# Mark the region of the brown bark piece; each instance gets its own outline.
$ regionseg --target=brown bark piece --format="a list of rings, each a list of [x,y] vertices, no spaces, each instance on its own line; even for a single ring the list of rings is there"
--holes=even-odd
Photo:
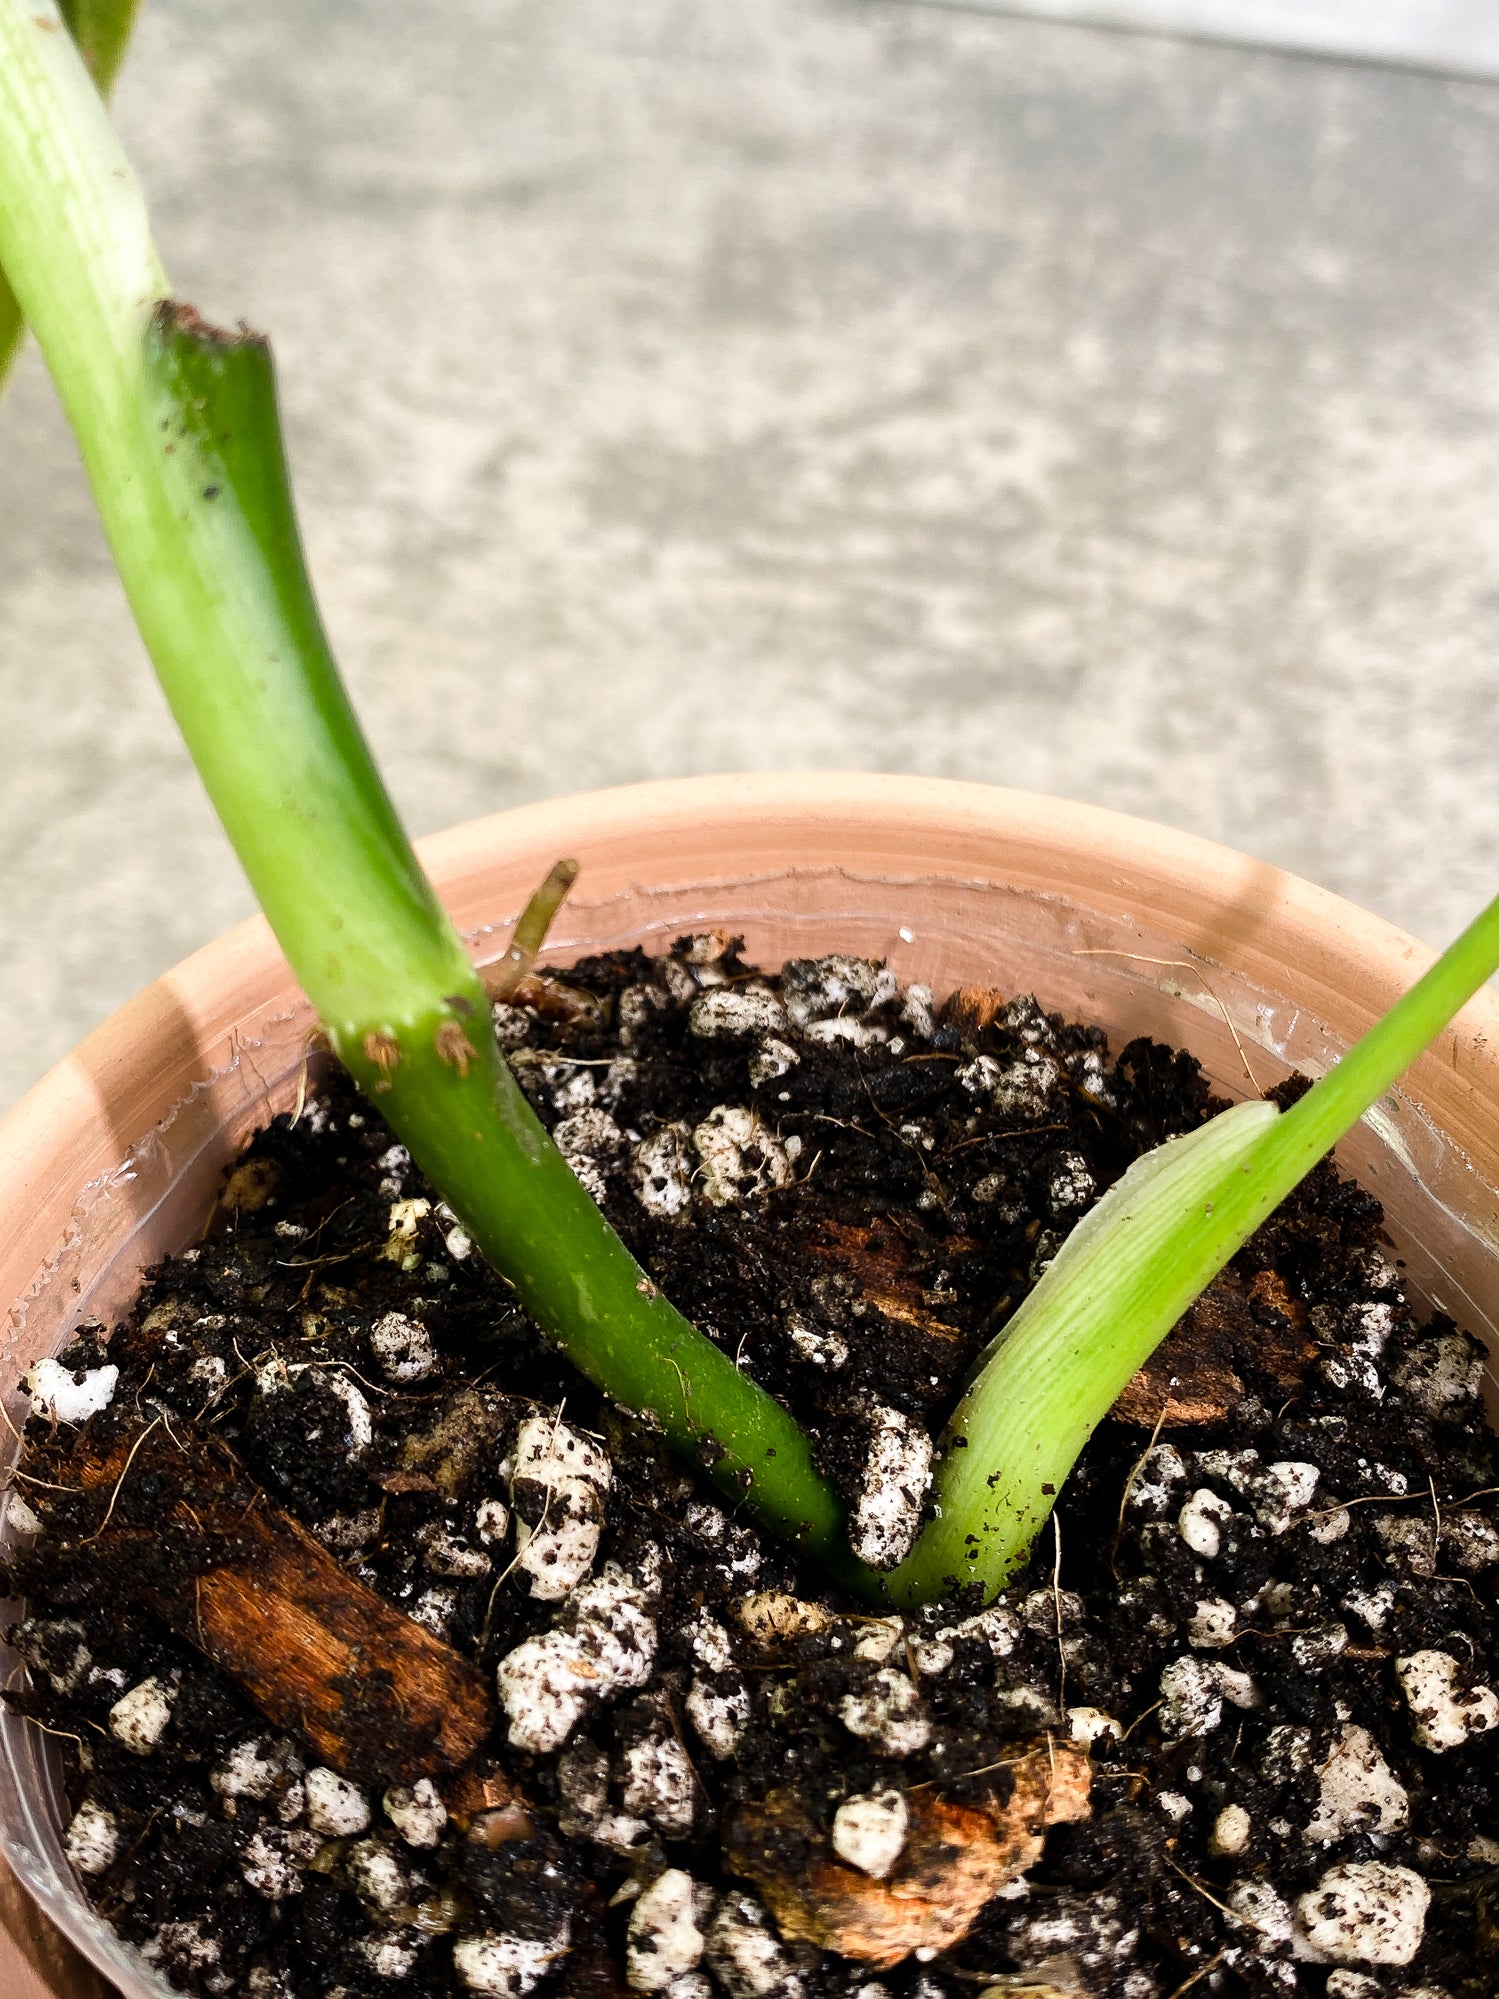
[[[348,1573],[298,1521],[255,1487],[223,1441],[177,1421],[118,1438],[102,1452],[82,1432],[70,1453],[47,1454],[47,1478],[118,1497],[149,1478],[161,1499],[150,1527],[129,1520],[127,1506],[86,1545],[93,1558],[108,1564],[112,1587],[141,1601],[237,1682],[276,1725],[300,1731],[323,1760],[335,1769],[394,1782],[454,1770],[471,1760],[495,1721],[485,1681],[473,1665]]]
[[[940,1349],[950,1350],[965,1340],[964,1333],[939,1318],[929,1306],[919,1270],[914,1268],[910,1245],[900,1231],[880,1220],[863,1227],[821,1218],[815,1240],[808,1246],[808,1259],[822,1274],[846,1276],[865,1305],[925,1336]],[[949,1263],[977,1248],[969,1239],[954,1236],[939,1245],[942,1258]]]
[[[1316,1349],[1305,1333],[1306,1313],[1277,1275],[1261,1271],[1245,1291],[1231,1274],[1224,1273],[1200,1296],[1144,1366],[1129,1380],[1111,1412],[1116,1420],[1142,1428],[1210,1427],[1223,1420],[1246,1392],[1242,1371],[1247,1364],[1269,1376],[1277,1388],[1289,1393],[1298,1388]]]
[[[1234,1342],[1227,1323],[1230,1313],[1243,1305],[1235,1293],[1232,1305],[1214,1287],[1198,1299],[1122,1391],[1111,1413],[1120,1422],[1151,1429],[1160,1421],[1163,1428],[1208,1427],[1223,1420],[1244,1395],[1244,1384],[1234,1367]]]
[[[791,1790],[772,1790],[763,1800],[742,1806],[725,1832],[725,1865],[758,1887],[784,1938],[804,1940],[886,1971],[916,1950],[941,1951],[960,1942],[993,1894],[1040,1860],[1046,1827],[1087,1817],[1091,1767],[1085,1747],[1049,1739],[1033,1745],[1012,1766],[1013,1788],[1004,1804],[961,1805],[926,1789],[909,1792],[907,1843],[891,1876],[879,1881],[835,1859],[829,1837],[813,1824],[804,1799]]]
[[[1256,1326],[1254,1351],[1257,1364],[1282,1388],[1289,1391],[1299,1386],[1318,1349],[1307,1331],[1308,1315],[1304,1304],[1292,1296],[1283,1277],[1272,1270],[1258,1272],[1248,1288],[1248,1302]]]
[[[941,1018],[943,1024],[955,1027],[965,1042],[974,1042],[1006,1003],[1007,996],[997,989],[965,985],[954,990],[942,1007]]]

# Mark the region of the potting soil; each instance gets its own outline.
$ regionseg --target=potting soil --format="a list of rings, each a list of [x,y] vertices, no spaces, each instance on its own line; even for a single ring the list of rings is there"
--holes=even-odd
[[[124,1325],[86,1328],[36,1376],[8,1588],[28,1609],[13,1638],[30,1672],[5,1698],[57,1735],[73,1810],[68,1852],[94,1905],[180,1991],[274,1999],[662,1992],[674,1999],[1174,1998],[1202,1994],[1474,1999],[1493,1990],[1499,1899],[1499,1515],[1478,1345],[1440,1315],[1418,1322],[1375,1200],[1323,1165],[1251,1241],[1093,1436],[1023,1574],[992,1609],[957,1601],[898,1618],[844,1595],[668,1454],[650,1423],[609,1404],[546,1345],[366,1103],[338,1076],[251,1142],[201,1243],[156,1269]],[[1218,1109],[1191,1056],[1050,1017],[1030,997],[966,991],[942,1005],[872,963],[836,956],[757,973],[718,935],[590,960],[496,1011],[497,1031],[532,1105],[656,1284],[809,1428],[865,1561],[898,1562],[928,1511],[932,1441],[976,1356],[1026,1294],[1069,1229],[1138,1154]],[[166,1527],[159,1448],[207,1431],[359,1581],[482,1670],[495,1722],[468,1787],[355,1759],[333,1770],[297,1726],[274,1725],[162,1608],[164,1563],[180,1584],[210,1560],[178,1506]],[[917,1839],[940,1810],[958,1861],[988,1854],[983,1825],[1028,1811],[1016,1869],[984,1876],[966,1934],[945,1935],[944,1888],[927,1886],[913,1950],[888,1943]],[[68,1490],[80,1439],[127,1468],[104,1489]],[[1046,1823],[1024,1800],[1054,1792],[1061,1756],[1084,1790]]]

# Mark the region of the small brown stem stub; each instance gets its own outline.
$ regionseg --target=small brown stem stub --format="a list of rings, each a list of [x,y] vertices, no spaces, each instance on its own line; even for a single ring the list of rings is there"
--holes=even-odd
[[[485,968],[480,974],[491,1001],[508,999],[530,971],[556,915],[578,876],[579,864],[575,859],[565,858],[557,861],[531,897],[517,922],[507,951],[498,963]]]

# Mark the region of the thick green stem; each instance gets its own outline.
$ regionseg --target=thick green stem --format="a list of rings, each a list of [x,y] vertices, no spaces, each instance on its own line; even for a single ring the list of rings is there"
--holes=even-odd
[[[1076,1457],[1127,1381],[1240,1247],[1333,1145],[1361,1118],[1499,966],[1499,903],[1496,898],[1426,974],[1341,1060],[1283,1115],[1266,1104],[1241,1104],[1196,1132],[1144,1156],[1073,1233],[1038,1285],[990,1349],[948,1424],[937,1479],[938,1514],[888,1585],[893,1602],[918,1603],[977,1582],[991,1598],[1023,1563]]]
[[[122,63],[140,0],[60,0],[63,18],[101,95],[107,98]],[[0,270],[0,390],[21,347],[26,328],[21,308],[5,277]]]
[[[176,719],[266,915],[338,1052],[537,1322],[606,1393],[633,1410],[654,1412],[668,1438],[770,1527],[847,1571],[841,1502],[815,1469],[801,1428],[657,1293],[547,1137],[494,1046],[485,992],[406,840],[338,677],[305,571],[286,471],[268,346],[253,334],[225,335],[170,302],[139,190],[81,61],[48,0],[0,0],[0,259],[39,343],[75,431],[117,566]]]

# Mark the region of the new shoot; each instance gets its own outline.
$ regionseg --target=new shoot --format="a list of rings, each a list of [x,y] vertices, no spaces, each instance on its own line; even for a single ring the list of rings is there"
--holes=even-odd
[[[1070,1235],[1038,1284],[987,1351],[946,1427],[936,1481],[937,1515],[888,1584],[892,1600],[908,1606],[977,1584],[988,1601],[1023,1564],[1079,1452],[1124,1387],[1192,1303],[1276,1207],[1385,1092],[1499,966],[1499,905],[1496,898],[1384,1018],[1283,1114],[1268,1102],[1246,1102],[1141,1157]]]

